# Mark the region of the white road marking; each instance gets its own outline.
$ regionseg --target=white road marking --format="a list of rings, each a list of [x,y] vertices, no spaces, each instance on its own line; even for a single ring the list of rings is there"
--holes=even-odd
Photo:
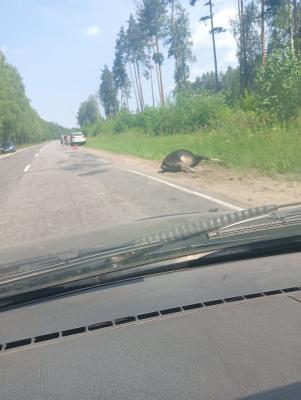
[[[103,158],[99,158],[99,160],[100,160],[102,164],[108,165],[111,163],[107,161],[102,159]]]
[[[31,166],[29,163],[25,168],[24,171],[25,172],[27,172]]]
[[[147,178],[164,184],[182,191],[205,199],[221,205],[228,208],[239,211],[243,210],[239,207],[227,202],[220,200],[208,195],[195,191],[186,188],[169,182],[156,177],[151,176],[134,170],[123,168],[121,168],[122,170],[136,174]]]

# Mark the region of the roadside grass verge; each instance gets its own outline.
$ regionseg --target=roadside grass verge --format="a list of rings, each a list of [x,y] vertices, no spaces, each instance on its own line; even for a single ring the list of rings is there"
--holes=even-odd
[[[38,144],[41,144],[39,143],[26,143],[28,144],[16,145],[16,147],[17,151],[21,149],[22,149],[34,146]]]
[[[214,130],[201,130],[194,133],[159,136],[140,134],[136,132],[125,132],[120,134],[104,133],[88,139],[87,146],[105,150],[117,153],[137,156],[145,159],[156,160],[162,160],[169,152],[179,149],[186,149],[198,154],[204,155],[222,160],[224,165],[230,167],[241,170],[256,169],[269,175],[278,174],[292,174],[296,177],[301,178],[301,126],[296,121],[285,128],[280,126],[264,127],[255,131],[250,129],[244,130],[238,130],[234,128],[218,128]]]

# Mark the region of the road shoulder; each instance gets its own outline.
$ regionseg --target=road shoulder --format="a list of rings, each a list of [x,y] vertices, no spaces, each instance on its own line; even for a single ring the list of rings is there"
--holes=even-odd
[[[116,154],[111,152],[85,147],[78,150],[88,152],[102,158],[118,168],[123,168],[136,171],[148,175],[153,176],[174,184],[183,186],[188,189],[196,191],[220,200],[228,202],[237,206],[244,207],[256,206],[269,203],[284,203],[296,200],[301,199],[301,182],[296,180],[285,180],[282,178],[272,179],[271,177],[265,176],[256,171],[238,171],[229,169],[213,163],[200,164],[193,173],[178,173],[174,174],[170,173],[158,174],[161,164],[157,161],[144,160],[133,156]]]

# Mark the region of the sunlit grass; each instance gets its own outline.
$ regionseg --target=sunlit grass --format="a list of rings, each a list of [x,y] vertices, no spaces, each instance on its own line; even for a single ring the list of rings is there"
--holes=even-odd
[[[119,134],[102,134],[88,139],[88,146],[118,153],[132,155],[151,160],[160,160],[170,152],[179,149],[187,149],[199,154],[221,159],[226,166],[241,169],[257,169],[266,173],[278,173],[283,174],[288,173],[301,174],[301,130],[297,122],[285,128],[278,126],[253,130],[238,130],[233,127],[220,128],[212,131],[204,130],[194,133],[163,136],[156,136],[127,132]]]

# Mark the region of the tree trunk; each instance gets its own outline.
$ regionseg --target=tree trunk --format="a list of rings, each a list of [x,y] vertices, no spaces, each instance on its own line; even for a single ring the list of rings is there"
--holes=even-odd
[[[289,8],[289,22],[290,40],[290,46],[292,51],[294,52],[294,30],[293,15],[293,11],[291,5],[291,3],[290,0],[288,4]]]
[[[248,70],[247,60],[246,51],[246,39],[245,34],[244,15],[244,4],[243,0],[240,0],[240,4],[241,4],[240,8],[241,12],[241,26],[242,46],[242,50],[241,48],[242,56],[242,80],[241,84],[242,92],[247,88]]]
[[[137,71],[136,65],[136,61],[133,62],[134,70],[134,74],[135,78],[136,86],[139,102],[139,107],[140,111],[144,110],[142,108],[141,95],[139,87]]]
[[[144,101],[143,90],[141,82],[141,76],[140,71],[139,62],[140,61],[136,60],[137,70],[138,79],[140,94],[141,104],[141,108],[143,112],[144,109]]]
[[[162,96],[160,84],[159,74],[158,65],[159,64],[155,63],[156,75],[158,87],[158,90],[160,99],[160,103],[162,103]],[[153,51],[153,55],[154,55],[156,51],[155,50],[154,44],[152,47]]]
[[[293,0],[293,40],[294,49],[297,54],[299,50],[299,44],[300,37],[299,39],[298,24],[298,13],[297,4],[297,0]]]
[[[172,40],[174,40],[175,35],[175,31],[174,14],[174,8],[175,10],[174,0],[172,0],[171,7],[171,21],[172,27],[171,25],[172,31]],[[175,62],[175,69],[177,70],[179,62],[178,59],[178,54],[174,54]]]
[[[171,18],[172,28],[172,32],[174,32],[174,0],[172,0],[171,5]]]
[[[129,100],[127,91],[126,89],[125,94],[126,102],[127,112],[129,112]]]
[[[133,61],[134,76],[135,80],[136,88],[138,97],[139,105],[139,110],[141,111],[142,109],[141,104],[141,100],[139,87],[138,82],[136,66],[136,61]]]
[[[213,19],[212,2],[213,1],[209,0],[210,17],[211,25],[212,44],[213,48],[214,60],[215,76],[216,86],[216,91],[218,91],[219,87],[218,69],[217,62],[216,48],[215,41],[214,24]]]
[[[161,105],[164,105],[164,93],[163,84],[162,69],[160,64],[158,64],[159,76],[160,85],[161,93]],[[159,46],[159,42],[157,36],[155,40],[156,44],[156,50],[158,54],[160,53]]]
[[[153,107],[155,107],[154,93],[153,80],[153,75],[152,71],[153,67],[151,56],[151,50],[149,46],[148,47],[149,64],[150,66],[149,70],[150,76],[151,89],[152,101]]]
[[[265,43],[265,0],[261,0],[261,40],[262,58],[262,65],[265,65],[266,54]]]
[[[128,110],[128,106],[126,90],[122,89],[121,92],[121,110],[123,111]]]
[[[138,100],[138,96],[137,93],[134,79],[132,70],[131,65],[131,64],[129,61],[128,64],[130,72],[131,80],[133,85],[135,98],[136,100],[137,109],[140,109]]]
[[[239,55],[239,61],[240,79],[240,90],[241,94],[243,92],[242,88],[243,76],[243,63],[242,58],[243,60],[242,51],[243,44],[242,33],[242,20],[241,7],[240,0],[238,0],[238,6],[239,24],[239,44],[240,48]]]

